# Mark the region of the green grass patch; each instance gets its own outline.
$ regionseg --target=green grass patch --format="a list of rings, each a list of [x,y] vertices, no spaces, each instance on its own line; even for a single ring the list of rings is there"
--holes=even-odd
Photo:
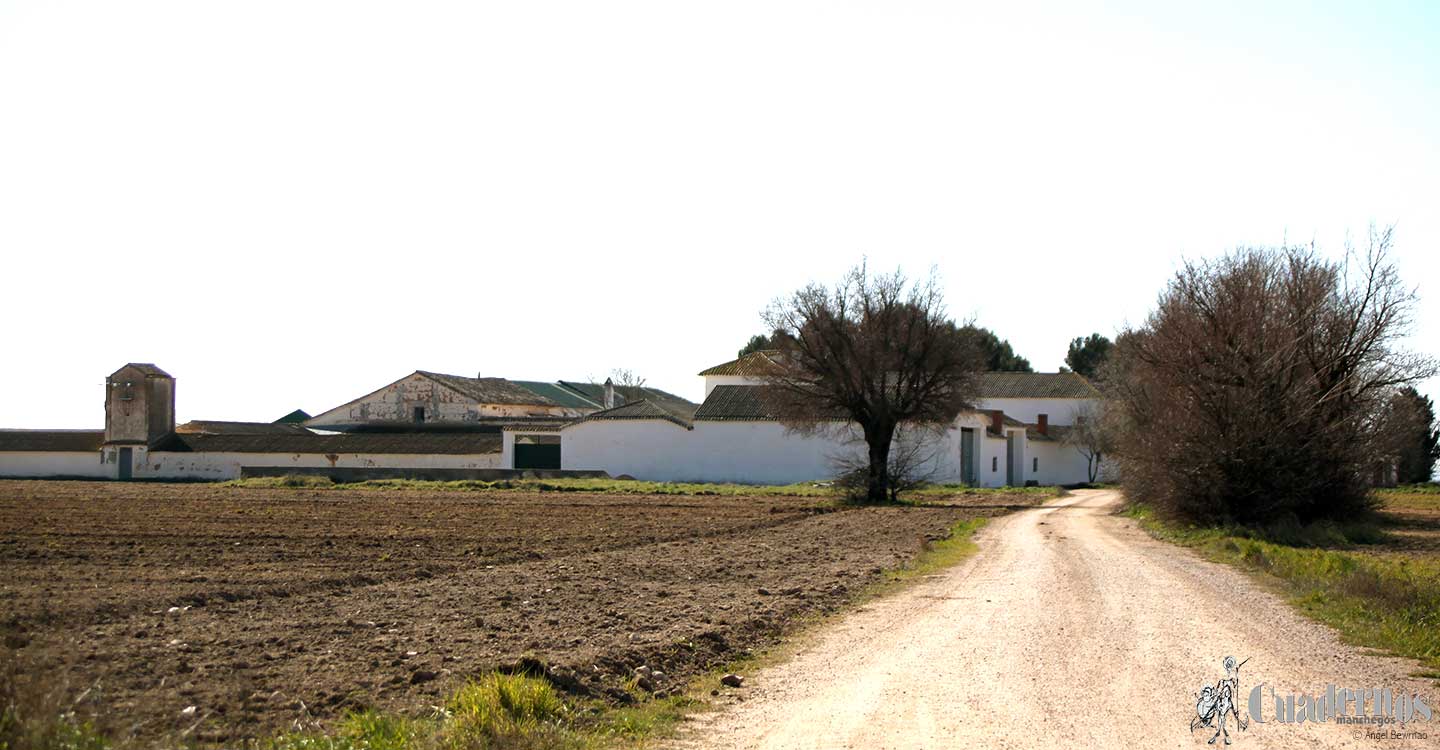
[[[1440,671],[1440,560],[1384,551],[1384,535],[1372,524],[1284,524],[1263,528],[1210,528],[1179,525],[1160,521],[1144,506],[1132,505],[1125,513],[1140,520],[1143,527],[1159,538],[1195,549],[1209,558],[1245,569],[1282,591],[1302,612],[1337,629],[1348,643],[1384,650],[1421,661],[1428,669]]]
[[[1385,510],[1429,512],[1440,512],[1440,485],[1426,484],[1422,485],[1412,485],[1375,490],[1375,494]]]
[[[988,522],[988,518],[980,517],[960,521],[954,524],[945,538],[934,541],[921,539],[919,553],[907,564],[884,572],[884,579],[881,585],[905,581],[932,574],[959,563],[976,552],[978,548],[972,536]]]

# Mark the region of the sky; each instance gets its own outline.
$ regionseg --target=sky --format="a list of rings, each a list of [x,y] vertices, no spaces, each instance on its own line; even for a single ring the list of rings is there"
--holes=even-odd
[[[940,273],[951,314],[992,328],[1042,371],[1060,367],[1070,338],[1141,323],[1179,264],[1243,246],[1313,241],[1333,256],[1374,225],[1396,225],[1395,264],[1420,294],[1410,348],[1440,355],[1440,3],[1264,3],[650,2],[23,2],[0,0],[0,331],[0,427],[100,428],[104,377],[127,362],[154,362],[176,377],[179,419],[273,420],[298,407],[318,414],[418,370],[539,380],[582,379],[622,367],[693,401],[704,393],[698,370],[728,360],[756,332],[766,304],[812,281],[832,282],[864,258],[872,268]],[[1440,379],[1422,388],[1440,401]]]

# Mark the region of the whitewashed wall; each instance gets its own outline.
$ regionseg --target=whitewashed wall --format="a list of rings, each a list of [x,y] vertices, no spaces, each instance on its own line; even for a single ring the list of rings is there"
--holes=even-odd
[[[690,431],[666,420],[594,420],[567,426],[562,432],[562,468],[569,470],[601,470],[617,476],[623,474],[646,480],[661,481],[732,482],[750,484],[784,484],[830,478],[835,472],[833,458],[862,451],[864,446],[835,436],[805,436],[787,433],[781,423],[768,421],[698,421]],[[983,487],[1005,486],[1007,478],[1006,439],[988,437],[979,418],[962,418],[962,424],[977,429],[977,481]],[[961,478],[959,429],[948,431],[933,447],[933,481],[958,483]]]
[[[1074,425],[1074,417],[1079,411],[1094,400],[1090,399],[1006,399],[983,399],[978,402],[977,407],[984,410],[1001,410],[1008,416],[1023,422],[1033,424],[1037,422],[1039,413],[1047,414],[1049,423],[1061,425]]]
[[[705,396],[708,397],[713,389],[719,385],[759,385],[763,383],[761,379],[743,376],[723,375],[712,375],[710,376],[705,376]]]
[[[133,476],[138,479],[232,479],[240,477],[240,466],[291,468],[345,468],[488,469],[501,468],[500,453],[469,455],[431,454],[365,454],[347,453],[337,454],[333,463],[323,454],[196,452],[167,452],[155,451],[137,455]]]
[[[102,463],[102,454],[98,451],[73,452],[11,451],[0,452],[0,477],[71,477],[104,478],[112,476],[115,467]]]
[[[783,427],[777,422],[697,422],[691,431],[666,420],[595,420],[567,426],[562,433],[562,468],[569,470],[600,470],[655,481],[735,482],[753,484],[781,484],[829,478],[834,472],[829,457],[847,448],[842,443],[827,438],[786,435]]]

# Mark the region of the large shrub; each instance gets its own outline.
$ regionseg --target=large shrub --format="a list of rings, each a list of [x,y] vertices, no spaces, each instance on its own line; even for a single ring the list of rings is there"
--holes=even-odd
[[[1118,442],[1128,491],[1169,515],[1201,522],[1265,522],[1288,516],[1304,521],[1345,516],[1369,507],[1369,482],[1386,458],[1381,432],[1383,406],[1395,389],[1435,372],[1431,360],[1400,350],[1398,340],[1406,334],[1415,297],[1387,259],[1390,233],[1372,234],[1368,251],[1336,263],[1322,258],[1310,247],[1242,249],[1217,260],[1186,264],[1171,281],[1144,325],[1121,336],[1116,345],[1109,389],[1125,423]]]

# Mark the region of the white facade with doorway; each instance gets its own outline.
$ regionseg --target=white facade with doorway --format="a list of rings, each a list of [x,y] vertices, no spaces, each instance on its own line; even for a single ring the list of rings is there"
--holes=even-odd
[[[598,412],[561,427],[562,469],[595,470],[647,480],[779,484],[832,479],[844,458],[864,453],[864,445],[853,428],[840,423],[817,434],[798,434],[785,429],[765,400],[765,373],[776,366],[773,353],[762,351],[704,370],[706,400],[691,414],[641,403]],[[951,427],[928,439],[920,452],[925,458],[922,474],[932,481],[986,487],[1081,483],[1088,480],[1084,455],[1064,439],[1075,419],[1099,400],[1099,394],[1083,377],[1070,373],[989,373],[980,377],[978,410],[960,415]]]

